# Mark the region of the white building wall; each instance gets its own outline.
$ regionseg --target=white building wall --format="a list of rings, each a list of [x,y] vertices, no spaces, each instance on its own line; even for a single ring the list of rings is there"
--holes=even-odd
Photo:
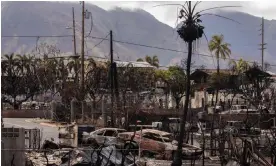
[[[1,141],[2,146],[1,149],[1,164],[2,166],[6,166],[11,165],[11,161],[13,160],[13,164],[16,166],[25,166],[25,152],[21,150],[25,149],[25,132],[24,128],[2,128],[2,133],[1,131],[2,136]]]

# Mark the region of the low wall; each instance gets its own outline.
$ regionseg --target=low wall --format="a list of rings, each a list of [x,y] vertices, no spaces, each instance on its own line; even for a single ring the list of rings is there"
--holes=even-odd
[[[49,119],[51,116],[50,110],[33,110],[29,109],[31,110],[2,110],[2,117],[5,118],[44,118]]]

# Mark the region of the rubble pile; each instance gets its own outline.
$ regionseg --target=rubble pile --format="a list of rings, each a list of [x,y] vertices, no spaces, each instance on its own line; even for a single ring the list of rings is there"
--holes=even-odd
[[[25,166],[33,166],[31,165],[40,166],[46,166],[47,164],[47,159],[48,161],[48,165],[57,165],[57,166],[61,164],[60,156],[62,155],[62,151],[57,151],[51,154],[46,153],[47,157],[46,159],[45,154],[44,152],[34,152],[26,153],[27,163],[27,165]]]
[[[148,160],[156,159],[163,160],[172,160],[174,152],[177,148],[177,143],[173,138],[170,133],[152,129],[145,129],[135,132],[127,132],[123,129],[111,128],[103,128],[89,133],[83,132],[82,139],[79,141],[82,143],[75,147],[71,147],[70,145],[58,144],[54,143],[53,140],[49,141],[50,140],[45,141],[40,152],[34,152],[26,154],[28,162],[27,166],[37,165],[38,166],[42,165],[51,166],[123,166],[132,166],[147,165]],[[187,144],[183,144],[183,151],[182,156],[183,160],[195,160],[200,158],[202,154],[202,149],[196,146]]]
[[[46,141],[42,147],[47,147],[47,151],[41,152],[34,152],[26,153],[27,160],[26,163],[27,166],[34,166],[32,165],[41,166],[69,166],[67,165],[74,166],[119,166],[123,162],[125,166],[132,166],[135,161],[133,157],[125,155],[114,146],[101,146],[96,149],[90,148],[92,147],[88,147],[81,149],[73,148],[69,148],[55,149],[60,146],[50,141]]]

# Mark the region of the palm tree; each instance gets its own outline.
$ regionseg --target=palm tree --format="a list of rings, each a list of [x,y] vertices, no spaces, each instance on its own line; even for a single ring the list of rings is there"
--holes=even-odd
[[[225,43],[224,40],[224,36],[222,35],[214,35],[208,45],[210,51],[215,53],[215,54],[217,61],[217,76],[216,83],[219,83],[220,79],[220,74],[219,69],[220,71],[219,60],[220,58],[224,59],[229,58],[230,54],[231,54],[230,45],[229,43]],[[211,134],[211,149],[213,149],[213,136],[214,118],[214,113],[212,117]],[[218,101],[218,97],[219,87],[217,87],[216,90],[216,94],[215,105],[214,109],[215,109]],[[211,151],[211,156],[213,153],[213,151]]]
[[[147,55],[145,58],[145,61],[152,65],[153,66],[157,67],[158,69],[159,65],[159,60],[157,56],[155,55],[152,57],[151,57]]]
[[[145,58],[145,60],[143,58],[139,58],[135,61],[140,62],[144,62],[144,61],[148,62],[149,64],[158,68],[159,66],[159,60],[157,56],[155,54],[153,57],[146,55]]]
[[[219,63],[219,59],[221,58],[225,60],[225,59],[230,57],[231,51],[229,47],[232,46],[228,43],[225,43],[224,40],[224,36],[222,35],[214,35],[212,38],[211,42],[210,40],[208,47],[209,45],[209,50],[212,52],[214,52],[217,60],[217,72],[219,75],[219,70],[220,68]]]
[[[139,58],[135,61],[139,62],[143,62],[144,60],[141,58]]]
[[[188,109],[189,100],[190,96],[191,85],[190,78],[190,73],[192,54],[192,48],[193,42],[201,38],[204,32],[203,31],[204,27],[200,25],[201,20],[199,19],[200,17],[200,12],[195,12],[195,10],[196,6],[201,2],[196,2],[196,4],[192,7],[191,1],[190,1],[183,4],[185,5],[179,5],[183,8],[181,8],[179,18],[182,19],[180,26],[177,30],[178,33],[182,40],[183,39],[187,44],[188,42],[188,54],[186,70],[187,80],[185,90],[185,96],[186,94],[182,118],[180,128],[180,135],[179,137],[177,151],[173,161],[172,166],[178,166],[182,165],[182,148],[183,140],[185,133],[185,126]],[[187,7],[184,6],[187,4]]]
[[[18,57],[19,65],[21,69],[22,75],[23,73],[27,75],[28,75],[32,74],[36,72],[36,62],[37,62],[34,58],[34,56],[20,55],[16,55],[17,59]]]
[[[5,101],[12,105],[16,109],[18,109],[22,102],[23,102],[36,95],[40,91],[39,86],[37,82],[36,67],[36,62],[34,61],[32,56],[30,56],[22,55],[24,56],[11,54],[12,55],[4,55],[5,59],[1,62],[2,66],[2,78],[3,84],[1,85],[2,87],[3,92],[4,96],[3,97]],[[23,96],[23,99],[17,99],[18,95]],[[8,98],[4,98],[7,97],[8,95]]]
[[[19,85],[17,85],[20,80],[16,78],[20,75],[22,70],[21,71],[20,63],[14,54],[13,53],[9,55],[7,54],[6,53],[2,59],[1,64],[1,78],[2,82],[1,86],[2,90],[2,97],[1,97],[3,101],[7,102],[13,106],[15,110],[18,107],[16,102],[16,98],[18,94],[17,90]],[[10,100],[5,97],[5,95],[10,96],[13,98],[13,101],[9,102]]]
[[[244,59],[240,59],[237,61],[233,60],[232,59],[229,63],[230,68],[234,73],[239,74],[243,72],[244,72],[249,69],[250,66],[248,62],[243,60]]]
[[[217,75],[219,78],[220,67],[219,63],[219,59],[221,58],[225,60],[225,59],[230,57],[231,51],[229,47],[230,47],[230,44],[224,42],[224,36],[222,35],[214,35],[208,45],[210,51],[215,53],[215,54],[217,61]],[[217,104],[218,98],[218,89],[217,89],[215,105]]]
[[[14,54],[9,55],[5,54],[4,57],[5,61],[4,59],[1,63],[1,67],[2,71],[3,72],[8,75],[13,75],[11,74],[16,72],[12,72],[19,69],[20,65],[19,61],[18,60]]]
[[[201,26],[201,21],[202,22],[200,18],[204,15],[211,15],[219,17],[230,20],[236,22],[235,20],[215,14],[209,13],[201,13],[207,11],[219,8],[234,7],[238,7],[236,6],[227,6],[215,7],[202,10],[198,12],[195,11],[196,7],[202,2],[200,1],[196,2],[194,6],[192,8],[191,1],[186,1],[184,5],[180,4],[170,4],[156,5],[158,6],[171,5],[175,6],[179,6],[181,7],[177,21],[178,24],[178,19],[182,19],[181,22],[180,27],[177,28],[177,31],[180,37],[187,43],[188,43],[188,53],[186,73],[187,77],[186,92],[185,105],[184,105],[182,121],[181,120],[180,134],[177,151],[172,164],[174,166],[178,166],[182,165],[181,155],[182,153],[182,146],[185,130],[184,126],[185,126],[186,119],[188,107],[189,98],[190,94],[190,68],[191,64],[192,48],[192,43],[197,40],[201,38],[203,34],[206,36],[204,33],[204,28],[205,27]],[[203,166],[204,164],[204,158],[203,160]]]

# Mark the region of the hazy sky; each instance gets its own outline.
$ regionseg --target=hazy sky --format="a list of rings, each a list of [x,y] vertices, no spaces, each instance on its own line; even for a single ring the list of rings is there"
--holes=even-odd
[[[166,2],[164,1],[160,2],[156,1],[152,2],[148,1],[141,2],[143,1],[116,1],[118,2],[112,1],[100,1],[96,2],[87,2],[92,3],[106,10],[114,8],[115,6],[128,8],[132,9],[139,8],[146,10],[154,16],[160,21],[174,27],[176,21],[177,11],[177,6],[166,6],[152,7],[160,4],[172,4],[176,3],[180,4],[184,4],[184,0],[183,2],[177,1],[179,2]],[[199,11],[206,8],[222,6],[242,6],[240,7],[232,8],[228,8],[224,10],[232,10],[244,12],[253,15],[261,17],[265,17],[265,19],[272,19],[276,20],[276,0],[260,0],[258,1],[204,1],[198,5],[197,11]],[[194,3],[196,2],[191,2]]]

